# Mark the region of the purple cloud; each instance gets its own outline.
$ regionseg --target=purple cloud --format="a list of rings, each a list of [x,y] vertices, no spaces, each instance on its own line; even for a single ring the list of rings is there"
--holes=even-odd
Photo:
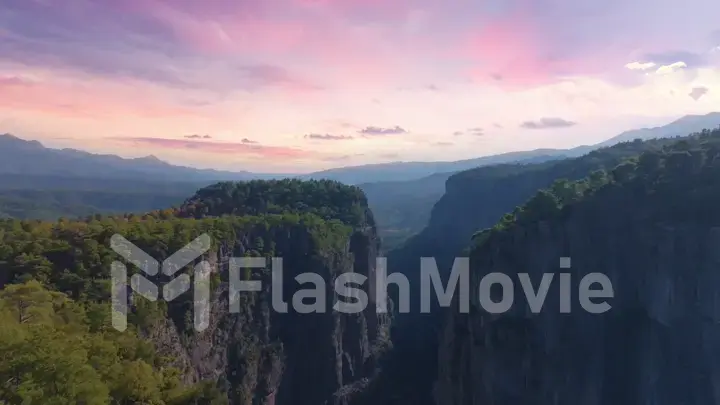
[[[484,134],[484,129],[480,127],[475,127],[473,128],[469,128],[463,131],[457,131],[453,133],[453,135],[458,136],[466,135],[477,136],[483,136]]]
[[[379,157],[383,159],[397,159],[401,156],[397,153],[383,153],[385,154],[380,154]]]
[[[574,126],[577,123],[560,118],[554,117],[544,117],[537,121],[527,121],[522,123],[520,127],[527,129],[536,129],[559,128],[565,128]]]
[[[239,70],[253,83],[263,86],[283,86],[298,90],[321,90],[322,87],[304,80],[293,75],[286,69],[279,66],[275,66],[266,64],[239,66]]]
[[[361,134],[367,136],[379,136],[392,135],[403,134],[408,132],[407,130],[399,126],[389,128],[385,128],[373,126],[368,126],[358,131]]]
[[[254,90],[265,86],[280,86],[294,90],[313,90],[319,87],[277,65],[248,63],[239,58],[228,59],[209,57],[190,47],[176,25],[178,21],[167,18],[191,18],[186,12],[199,12],[198,16],[213,13],[226,16],[241,10],[240,2],[213,1],[212,6],[201,8],[184,0],[169,2],[162,0],[147,2],[136,0],[120,0],[113,2],[90,0],[68,0],[63,3],[31,1],[11,1],[0,9],[0,27],[3,27],[0,45],[0,60],[33,67],[56,69],[111,78],[140,80],[183,89],[202,89],[223,92],[234,89]],[[200,66],[208,71],[202,75],[194,74]],[[206,30],[212,30],[212,26],[206,26]]]
[[[308,134],[303,137],[309,139],[316,140],[331,141],[350,140],[354,138],[352,136],[340,135],[327,134],[323,134],[311,133],[313,134]]]
[[[700,86],[702,87],[697,87],[693,88],[689,94],[690,97],[697,101],[709,92],[709,89],[706,87],[704,87]]]

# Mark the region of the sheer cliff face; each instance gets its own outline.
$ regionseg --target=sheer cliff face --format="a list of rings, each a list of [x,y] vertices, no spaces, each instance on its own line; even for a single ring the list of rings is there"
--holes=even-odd
[[[449,269],[453,258],[462,252],[475,232],[494,225],[506,214],[532,197],[538,190],[548,187],[557,179],[577,180],[586,177],[593,171],[615,167],[625,159],[636,156],[645,151],[657,150],[675,141],[666,138],[642,142],[629,142],[596,150],[577,158],[531,164],[505,164],[482,167],[454,174],[446,183],[446,192],[433,208],[427,227],[418,235],[410,239],[406,245],[389,253],[389,264],[410,275],[419,273],[419,257],[435,257],[440,265]]]
[[[344,235],[334,234],[324,243],[302,226],[284,228],[256,229],[238,235],[237,240],[223,242],[207,259],[217,264],[224,280],[214,292],[209,328],[201,333],[180,330],[178,316],[173,324],[161,325],[150,335],[162,352],[173,354],[185,372],[188,380],[217,380],[220,387],[227,392],[230,403],[241,405],[268,404],[283,405],[296,404],[319,405],[348,403],[351,391],[347,387],[360,383],[374,372],[377,359],[387,343],[388,318],[376,313],[373,301],[364,313],[345,314],[331,310],[336,298],[334,283],[340,273],[355,271],[372,279],[378,246],[375,230],[372,226]],[[254,271],[253,279],[263,280],[263,292],[243,292],[237,297],[239,312],[231,313],[226,275],[230,257],[241,257],[257,247],[254,241],[258,238],[270,239],[274,245],[274,255],[283,258],[283,297],[288,306],[288,313],[277,312],[272,303],[271,269]],[[325,284],[327,313],[300,314],[293,310],[292,304],[295,291],[313,289],[313,284],[299,284],[293,279],[297,274],[311,272],[321,276]],[[313,299],[306,299],[305,304],[313,304]],[[368,282],[363,287],[368,291]]]
[[[561,221],[512,228],[490,239],[471,254],[471,309],[469,314],[460,314],[455,307],[446,315],[439,351],[439,375],[434,394],[437,405],[458,405],[481,404],[508,405],[532,403],[537,405],[676,404],[700,405],[720,402],[720,258],[720,229],[712,224],[660,223],[642,219],[619,207],[607,207],[619,215],[592,215],[589,211],[577,210]],[[512,310],[502,315],[492,315],[482,310],[478,300],[479,279],[491,272],[508,273],[515,284]],[[602,314],[592,314],[583,310],[578,299],[578,285],[583,276],[594,272],[605,273],[613,283],[614,298],[607,300],[612,309]],[[528,272],[536,290],[545,272],[556,273],[541,313],[531,313],[517,275]],[[569,273],[571,278],[571,313],[560,313],[559,272]],[[571,257],[571,270],[560,270],[559,257]]]

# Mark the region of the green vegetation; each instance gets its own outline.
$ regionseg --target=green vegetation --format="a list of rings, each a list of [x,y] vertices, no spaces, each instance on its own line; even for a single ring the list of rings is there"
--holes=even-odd
[[[83,221],[62,220],[55,222],[8,220],[0,220],[0,272],[7,282],[22,282],[32,279],[78,299],[109,300],[109,287],[108,283],[110,264],[117,256],[110,248],[110,238],[115,234],[121,234],[160,261],[184,246],[203,233],[208,233],[214,242],[222,241],[229,244],[230,249],[240,235],[257,233],[263,237],[255,237],[260,253],[272,254],[271,248],[273,244],[269,230],[276,228],[300,228],[310,233],[318,245],[324,246],[350,233],[350,228],[337,221],[324,221],[312,215],[298,215],[294,214],[239,217],[207,218],[201,220],[176,218],[172,209],[141,216],[131,215],[120,217],[98,217]]]
[[[48,290],[38,281],[33,280],[20,284],[8,285],[0,294],[0,404],[34,404],[38,403],[64,405],[86,404],[91,405],[129,404],[176,405],[203,403],[223,404],[222,397],[208,385],[185,386],[181,381],[179,370],[168,365],[168,360],[157,356],[150,343],[139,338],[135,330],[120,333],[109,327],[109,312],[106,305],[96,303],[75,301],[60,293]]]
[[[516,226],[524,226],[542,221],[548,221],[570,215],[579,204],[597,204],[592,197],[600,197],[606,205],[611,203],[615,212],[641,209],[637,220],[704,223],[718,223],[720,217],[714,205],[718,191],[716,182],[720,175],[720,130],[708,130],[665,146],[658,150],[652,150],[626,160],[611,170],[596,170],[584,179],[573,181],[558,179],[547,189],[540,190],[522,206],[516,207],[514,211],[505,215],[494,227],[476,233],[473,237],[475,245],[481,244],[490,237]]]
[[[134,295],[128,331],[119,334],[110,327],[110,263],[119,257],[111,250],[109,240],[115,234],[121,234],[160,262],[204,232],[213,239],[212,251],[236,252],[236,244],[241,245],[245,256],[270,257],[276,253],[276,243],[282,243],[281,250],[295,250],[301,257],[309,252],[344,251],[352,229],[349,223],[362,224],[365,218],[364,194],[356,189],[330,182],[314,182],[304,185],[291,181],[284,182],[237,184],[224,183],[201,191],[181,209],[170,208],[141,215],[104,216],[97,214],[82,220],[61,219],[54,222],[35,220],[0,219],[0,287],[0,321],[3,325],[0,335],[0,404],[133,404],[170,405],[227,403],[226,393],[215,387],[215,381],[187,384],[185,372],[177,367],[177,358],[162,356],[145,336],[160,323],[172,319],[183,339],[191,335],[191,298],[182,296],[170,303],[149,301]],[[236,199],[223,200],[217,191],[234,190],[228,196]],[[203,212],[200,219],[188,214],[195,212]],[[217,284],[223,276],[218,274],[211,281]],[[131,273],[139,270],[129,265]]]
[[[444,192],[446,179],[453,173],[440,173],[416,180],[387,182],[369,183],[359,185],[366,195],[371,210],[378,225],[378,232],[381,238],[385,249],[390,250],[400,245],[410,237],[418,233],[427,225],[433,205],[440,199]]]
[[[288,213],[310,213],[325,219],[336,219],[353,226],[374,225],[367,207],[367,200],[361,189],[334,181],[326,180],[303,181],[292,179],[279,180],[239,182],[223,182],[201,189],[180,208],[181,214],[198,218],[209,216],[233,215],[240,216],[267,213],[275,214]]]
[[[554,220],[574,213],[580,204],[593,204],[596,217],[630,212],[636,220],[659,221],[716,221],[720,219],[713,205],[718,201],[717,188],[720,166],[717,159],[720,142],[720,130],[706,130],[691,137],[627,142],[594,151],[582,157],[536,164],[511,164],[483,167],[452,175],[447,183],[447,192],[435,206],[428,226],[404,245],[388,254],[388,265],[391,270],[404,272],[413,283],[419,283],[420,257],[435,257],[442,273],[448,274],[456,256],[491,257],[496,247],[510,244],[504,242],[531,225]],[[432,404],[431,386],[438,376],[437,332],[443,321],[439,311],[425,316],[417,314],[401,315],[395,320],[396,332],[393,337],[395,348],[389,361],[398,371],[389,381],[383,395],[412,396],[414,403]],[[412,364],[412,376],[407,374],[407,364]],[[465,251],[473,238],[470,252]]]
[[[701,375],[717,364],[705,359],[713,356],[686,356],[684,350],[695,350],[706,334],[707,319],[718,313],[712,309],[717,288],[717,229],[720,219],[717,208],[720,203],[720,130],[708,130],[627,160],[608,170],[597,171],[577,181],[558,180],[534,195],[491,228],[477,233],[469,255],[472,274],[469,289],[476,291],[482,277],[499,270],[514,280],[519,273],[538,281],[549,272],[569,273],[574,285],[589,273],[601,273],[611,281],[615,296],[607,300],[612,309],[606,313],[587,316],[573,308],[583,300],[577,295],[567,296],[573,314],[553,316],[559,301],[546,301],[542,312],[550,316],[528,317],[530,297],[516,294],[511,311],[500,315],[488,314],[477,306],[466,315],[450,311],[444,321],[449,326],[438,344],[441,358],[452,367],[442,367],[436,379],[446,385],[437,391],[460,392],[455,403],[499,403],[511,398],[514,403],[577,403],[577,387],[586,384],[613,388],[597,391],[604,404],[637,403],[659,398],[693,398],[689,401],[699,404],[714,402],[710,383],[685,376]],[[506,384],[507,374],[488,375],[484,383],[494,391],[466,385],[478,366],[490,369],[513,367],[518,384]],[[649,373],[666,382],[649,390],[635,377]],[[572,256],[572,270],[558,269],[557,257]],[[587,355],[602,360],[601,368],[587,367]],[[716,340],[702,347],[709,353],[718,349]],[[537,345],[552,336],[553,345]],[[668,350],[677,352],[677,356],[667,356]],[[541,400],[547,391],[554,395]],[[654,347],[650,342],[664,342]]]
[[[75,218],[98,214],[113,214],[129,212],[143,213],[180,204],[184,198],[184,194],[167,194],[148,192],[116,191],[88,190],[1,190],[0,195],[0,218],[32,219],[55,220],[62,217],[69,218]]]
[[[577,158],[550,161],[533,164],[505,164],[478,168],[455,174],[448,179],[445,194],[436,204],[427,227],[419,234],[409,239],[406,244],[388,254],[388,264],[410,275],[419,273],[419,257],[435,257],[441,267],[449,267],[454,257],[462,253],[472,236],[480,229],[492,227],[517,206],[525,203],[540,190],[550,187],[558,179],[579,180],[598,170],[609,170],[645,152],[660,152],[665,147],[677,142],[679,138],[665,138],[646,141],[637,140],[599,149]]]

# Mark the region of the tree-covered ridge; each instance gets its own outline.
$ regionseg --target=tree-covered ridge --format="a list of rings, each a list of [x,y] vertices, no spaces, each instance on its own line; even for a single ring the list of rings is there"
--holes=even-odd
[[[613,168],[624,161],[647,151],[657,151],[677,141],[677,139],[664,138],[655,140],[626,142],[592,151],[580,157],[529,164],[504,164],[481,167],[454,174],[447,181],[445,194],[434,206],[428,226],[419,234],[409,239],[407,243],[389,254],[389,260],[410,274],[418,272],[417,258],[423,256],[435,256],[439,262],[452,263],[452,258],[458,255],[467,245],[469,239],[477,230],[493,226],[508,212],[527,201],[540,189],[547,188],[557,179],[579,180],[587,176],[593,171]]]
[[[255,242],[258,246],[258,253],[272,253],[273,232],[281,232],[290,229],[301,229],[311,234],[318,247],[331,246],[342,243],[351,229],[338,221],[326,221],[309,214],[300,215],[296,214],[211,218],[198,219],[174,217],[171,209],[141,216],[131,215],[119,217],[94,217],[84,221],[60,220],[56,222],[28,221],[6,219],[0,221],[0,284],[26,281],[31,279],[39,281],[55,290],[67,293],[76,298],[95,300],[108,299],[109,287],[108,283],[110,264],[119,257],[110,247],[110,238],[116,234],[120,234],[155,258],[161,261],[202,234],[208,233],[215,244],[222,242],[231,245],[239,236],[254,233],[264,236]]]
[[[470,248],[473,257],[487,255],[491,252],[478,246],[486,246],[489,250],[507,240],[498,241],[506,234],[509,238],[516,234],[502,230],[522,226],[521,221],[535,222],[566,212],[558,207],[558,200],[573,199],[583,186],[571,182],[591,177],[582,184],[604,183],[610,175],[608,171],[626,162],[636,162],[643,152],[662,154],[671,149],[665,148],[677,143],[679,138],[627,142],[594,151],[580,157],[534,164],[506,164],[482,167],[455,174],[448,179],[445,194],[435,206],[428,226],[404,245],[388,253],[388,266],[395,271],[401,271],[416,282],[420,282],[420,257],[434,257],[442,274],[449,275],[455,257],[466,256]],[[439,328],[443,321],[438,312],[425,316],[413,313],[397,320],[395,324],[406,323],[394,336],[396,363],[402,368],[411,363],[416,374],[409,378],[397,373],[389,384],[395,392],[410,392],[417,397],[417,403],[432,403],[431,385],[437,378],[437,342],[434,328]],[[635,207],[644,201],[627,193],[621,188],[614,199],[594,203],[607,206],[597,214],[609,215],[607,211]],[[701,143],[708,144],[704,149],[715,143],[720,136],[717,131],[706,130],[702,134],[685,139],[696,149]],[[560,197],[547,198],[546,191],[530,204],[525,204],[541,190],[554,187]],[[685,198],[681,193],[667,197],[681,208]],[[661,198],[654,202],[659,207],[668,205]],[[491,236],[498,244],[486,244]],[[553,185],[557,179],[568,179]],[[419,339],[425,343],[416,344]],[[520,211],[517,206],[525,207]],[[419,311],[419,304],[414,311]]]
[[[63,294],[46,289],[37,281],[32,280],[22,284],[9,285],[0,292],[0,404],[105,405],[118,404],[185,405],[201,403],[223,405],[223,398],[213,386],[204,383],[189,387],[182,383],[179,370],[170,366],[168,359],[158,356],[151,344],[139,338],[134,328],[122,333],[110,328],[108,305],[75,301]]]
[[[201,189],[184,203],[180,210],[180,215],[202,218],[209,216],[236,215],[236,216],[289,213],[310,213],[327,220],[336,219],[353,226],[374,225],[367,207],[367,200],[362,190],[356,187],[329,180],[317,180],[305,181],[293,179],[267,181],[259,180],[244,182],[223,182]]]
[[[172,209],[141,216],[95,217],[82,221],[60,220],[56,222],[13,220],[0,220],[0,287],[0,321],[3,325],[0,332],[0,404],[48,403],[53,404],[147,404],[158,405],[221,404],[224,397],[214,386],[212,381],[190,386],[180,380],[182,372],[172,366],[176,358],[162,358],[151,344],[142,338],[143,332],[168,319],[173,319],[180,331],[190,331],[192,299],[183,295],[169,304],[162,301],[150,302],[139,296],[132,296],[132,310],[128,313],[129,330],[119,334],[110,327],[110,270],[112,261],[121,259],[110,247],[110,237],[119,233],[160,262],[205,232],[213,239],[212,252],[221,248],[231,252],[237,242],[249,248],[242,253],[247,256],[268,257],[276,253],[276,241],[282,241],[285,250],[294,248],[293,241],[299,239],[302,246],[296,249],[321,252],[326,249],[344,249],[351,231],[350,227],[337,220],[326,221],[311,214],[293,214],[238,217],[230,216],[199,219],[174,217]],[[211,282],[218,283],[223,276],[216,273]],[[140,271],[134,266],[128,266],[129,273]]]
[[[610,170],[597,170],[584,179],[573,181],[558,178],[550,188],[541,190],[526,203],[507,214],[493,227],[476,233],[473,238],[475,246],[481,245],[489,238],[511,228],[559,218],[569,215],[581,205],[606,211],[610,206],[616,214],[632,210],[643,213],[635,216],[634,220],[663,221],[670,219],[674,222],[699,223],[709,225],[720,223],[720,215],[716,207],[720,197],[717,180],[720,176],[720,129],[707,130],[656,149],[645,152],[622,163]]]
[[[467,185],[467,182],[491,181],[535,172],[539,176],[556,178],[567,177],[565,178],[585,177],[587,172],[603,167],[611,168],[628,158],[636,156],[647,151],[659,150],[676,142],[679,137],[645,140],[638,139],[628,142],[624,142],[611,146],[597,149],[577,158],[550,161],[532,164],[504,164],[482,167],[458,173],[450,177],[448,187]]]
[[[159,192],[135,192],[131,190],[117,191],[89,190],[0,190],[0,218],[35,219],[52,221],[62,217],[67,218],[78,218],[96,214],[102,214],[143,213],[180,204],[191,191],[183,193],[167,194]]]

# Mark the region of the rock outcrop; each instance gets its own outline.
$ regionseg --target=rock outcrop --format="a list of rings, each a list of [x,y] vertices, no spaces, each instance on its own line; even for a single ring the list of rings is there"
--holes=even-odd
[[[458,300],[445,318],[438,353],[439,374],[433,393],[437,405],[467,405],[471,404],[604,405],[614,404],[697,405],[720,403],[720,228],[720,220],[714,208],[720,200],[717,190],[718,157],[717,138],[705,133],[707,141],[698,152],[681,143],[660,155],[642,155],[637,162],[620,166],[611,173],[609,183],[590,192],[589,196],[558,211],[556,207],[540,204],[552,194],[541,193],[511,220],[481,235],[470,255],[470,310],[461,314]],[[606,312],[590,313],[583,305],[581,280],[591,273],[605,275],[612,285],[613,298],[590,300],[594,303],[607,302],[610,306]],[[498,302],[512,294],[513,303],[508,312],[493,313],[479,299],[481,279],[497,272],[509,275],[514,287],[503,291],[497,284],[486,297]],[[518,274],[528,274],[536,292],[544,273],[555,275],[540,312],[532,312]],[[574,187],[558,187],[558,193],[572,197],[575,191],[584,189],[588,183],[576,183]],[[570,280],[570,288],[561,293],[560,273]]]
[[[378,241],[374,226],[343,233],[333,232],[324,239],[316,235],[318,231],[299,225],[249,229],[234,240],[220,242],[216,250],[199,259],[211,262],[220,276],[220,284],[213,290],[209,327],[200,333],[187,328],[190,315],[187,303],[171,303],[169,311],[174,321],[163,320],[148,334],[160,352],[172,355],[180,369],[185,370],[187,381],[216,380],[219,388],[227,392],[230,403],[239,405],[272,404],[345,405],[350,397],[348,387],[361,382],[373,374],[380,356],[388,343],[389,317],[377,313],[368,281],[363,286],[371,301],[365,311],[355,314],[340,313],[332,308],[338,298],[334,284],[339,275],[346,272],[355,272],[374,280]],[[250,279],[262,281],[262,292],[240,292],[232,299],[228,274],[230,258],[264,254],[258,243],[273,247],[273,256],[282,257],[283,301],[289,305],[287,313],[280,313],[272,302],[272,281],[271,266],[253,271]],[[315,273],[322,278],[326,313],[300,313],[292,307],[295,292],[315,289],[313,284],[300,284],[294,279],[299,273]],[[231,300],[237,305],[238,311],[231,311]],[[314,298],[302,302],[313,305]]]

